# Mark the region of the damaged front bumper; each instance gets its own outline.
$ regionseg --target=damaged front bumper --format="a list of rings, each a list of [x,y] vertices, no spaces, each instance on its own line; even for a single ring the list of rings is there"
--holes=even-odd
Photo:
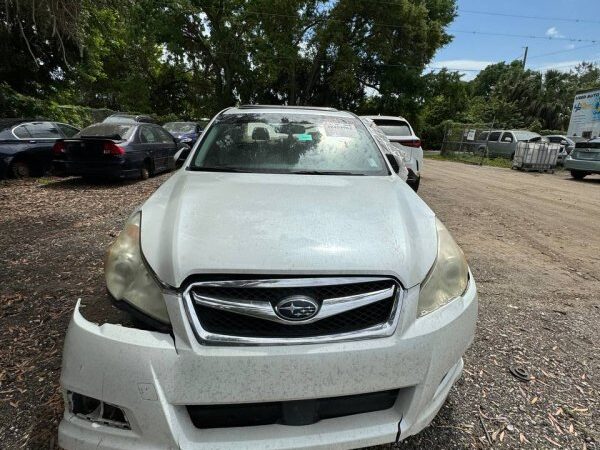
[[[67,407],[59,429],[59,446],[69,449],[233,448],[353,448],[391,442],[415,434],[428,425],[442,405],[452,385],[460,376],[462,369],[462,355],[473,339],[477,310],[476,286],[472,280],[464,296],[422,318],[415,319],[419,287],[409,289],[401,313],[401,319],[395,334],[385,338],[336,343],[282,346],[208,346],[199,344],[191,330],[180,296],[168,295],[166,300],[173,325],[173,335],[108,324],[97,325],[84,319],[77,304],[65,341],[61,383]],[[263,404],[270,402],[289,402],[390,391],[398,392],[393,406],[383,410],[321,420],[308,425],[294,426],[280,424],[221,428],[197,428],[190,412],[205,405]],[[81,414],[73,405],[73,393],[100,401],[123,412],[127,426],[118,426]]]

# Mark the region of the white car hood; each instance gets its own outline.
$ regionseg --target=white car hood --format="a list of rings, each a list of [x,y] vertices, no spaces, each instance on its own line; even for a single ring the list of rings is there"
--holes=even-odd
[[[437,238],[434,214],[418,196],[397,176],[378,177],[364,176],[333,176],[191,172],[182,169],[155,192],[142,207],[141,245],[143,254],[152,269],[163,282],[178,288],[189,275],[205,274],[336,275],[343,274],[396,276],[406,288],[421,282],[434,262],[437,251]]]

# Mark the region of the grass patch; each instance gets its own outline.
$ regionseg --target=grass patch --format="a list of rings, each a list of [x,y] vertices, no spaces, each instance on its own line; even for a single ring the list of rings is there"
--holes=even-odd
[[[449,153],[444,155],[439,154],[429,155],[425,155],[425,159],[431,159],[438,160],[459,162],[474,165],[482,165],[505,168],[512,168],[512,161],[506,158],[483,158],[480,156],[475,155],[471,153]]]

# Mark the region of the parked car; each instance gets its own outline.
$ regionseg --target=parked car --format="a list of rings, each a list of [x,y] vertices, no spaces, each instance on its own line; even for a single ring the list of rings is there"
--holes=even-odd
[[[566,156],[570,154],[575,147],[575,142],[571,139],[563,135],[548,135],[544,136],[552,143],[556,143],[561,145],[561,149],[558,155],[558,161],[557,159],[558,164],[563,164]]]
[[[69,124],[36,119],[0,119],[0,179],[6,178],[10,176],[18,178],[33,176],[41,176],[51,168],[52,158],[52,148],[56,140],[71,137],[80,130]]]
[[[167,131],[158,125],[149,123],[126,122],[122,123],[102,122],[87,127],[71,139],[59,140],[54,145],[53,151],[55,156],[54,163],[56,173],[65,176],[81,176],[89,178],[133,178],[137,177],[145,179],[162,171],[169,170],[175,167],[174,157],[180,145]]]
[[[393,144],[397,146],[399,151],[405,155],[405,163],[409,173],[407,182],[416,192],[419,186],[421,177],[420,173],[423,167],[423,152],[420,139],[415,134],[413,129],[407,120],[402,117],[392,116],[364,116],[374,121],[377,126],[379,126]]]
[[[198,122],[169,122],[162,125],[165,129],[181,142],[188,144],[191,148],[201,134],[203,130],[203,125]]]
[[[105,261],[106,286],[116,305],[145,322],[144,327],[114,325],[106,315],[94,315],[94,323],[85,316],[91,312],[78,301],[65,339],[61,380],[66,410],[58,431],[60,448],[95,448],[100,441],[103,448],[352,448],[402,440],[430,424],[463,369],[462,355],[473,339],[477,313],[476,287],[463,253],[434,213],[395,172],[359,118],[351,113],[324,108],[245,106],[224,110],[211,122],[182,169],[173,174],[126,222],[125,228],[109,249]]]
[[[155,123],[155,120],[151,116],[145,115],[140,115],[120,113],[116,113],[107,117],[102,121],[105,123]]]
[[[485,154],[487,145],[487,155],[494,157],[507,157],[512,160],[516,151],[517,143],[522,141],[527,142],[538,140],[542,137],[537,133],[525,130],[492,130],[492,131],[484,135],[486,140],[479,145],[478,150],[479,154]]]
[[[398,168],[395,170],[400,177],[406,182],[408,178],[408,170],[406,166],[406,159],[407,157],[405,152],[400,151],[398,147],[392,143],[382,130],[377,126],[373,120],[365,117],[360,118],[365,125],[386,157],[387,157],[391,164],[397,164]],[[396,156],[391,160],[390,155]]]
[[[600,137],[586,142],[580,142],[576,143],[574,150],[568,155],[564,161],[564,165],[565,169],[570,170],[572,177],[576,179],[583,179],[585,176],[593,174],[600,174]]]

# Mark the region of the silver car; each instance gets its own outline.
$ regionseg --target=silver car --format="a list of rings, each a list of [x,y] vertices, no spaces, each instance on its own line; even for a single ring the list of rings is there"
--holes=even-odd
[[[529,142],[541,139],[541,135],[537,133],[525,130],[493,130],[487,135],[487,139],[478,147],[478,151],[483,154],[486,150],[486,143],[487,145],[487,154],[490,156],[508,157],[512,160],[515,154],[518,142]]]
[[[562,165],[567,156],[571,154],[571,153],[575,147],[575,142],[569,138],[563,135],[549,135],[545,136],[551,143],[555,143],[560,144],[561,148],[558,155],[557,163]]]

